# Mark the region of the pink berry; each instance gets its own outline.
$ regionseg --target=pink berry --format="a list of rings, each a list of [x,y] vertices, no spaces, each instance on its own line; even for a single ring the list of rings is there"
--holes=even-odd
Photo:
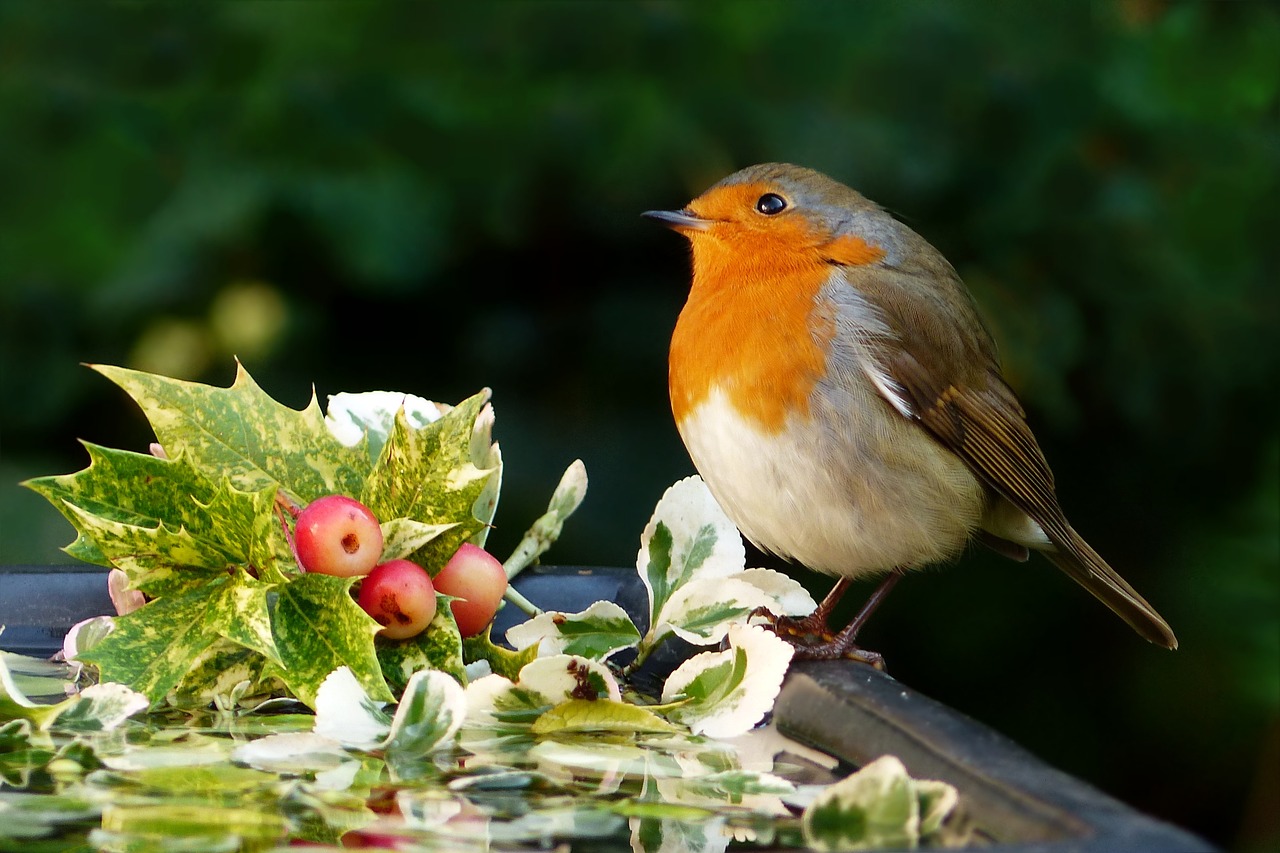
[[[508,582],[505,570],[499,561],[480,547],[469,543],[462,544],[434,579],[435,590],[459,598],[449,603],[461,635],[467,637],[479,635],[492,620],[507,588]]]
[[[357,604],[384,628],[378,634],[389,639],[403,639],[415,636],[423,631],[436,615],[437,601],[431,577],[423,568],[407,560],[397,559],[376,566],[361,583]]]
[[[295,532],[295,548],[300,563],[305,571],[344,577],[367,575],[382,557],[383,536],[377,519],[367,507],[354,499],[341,495],[328,495],[311,502],[298,516]]]

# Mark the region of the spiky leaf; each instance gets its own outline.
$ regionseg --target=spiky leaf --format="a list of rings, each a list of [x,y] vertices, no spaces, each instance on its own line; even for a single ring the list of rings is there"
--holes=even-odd
[[[330,673],[342,666],[347,666],[366,691],[377,700],[390,701],[394,698],[381,673],[373,638],[381,627],[356,604],[349,591],[354,579],[306,573],[279,589],[272,620],[273,633],[282,659],[287,665],[277,673],[296,697],[308,705],[313,705],[318,687]]]
[[[471,444],[476,418],[488,399],[489,391],[485,390],[464,401],[436,420],[418,429],[414,428],[402,411],[397,413],[395,423],[377,460],[359,492],[360,498],[377,517],[385,519],[408,518],[427,524],[452,524],[456,525],[429,541],[409,558],[433,571],[441,567],[459,546],[483,528],[484,524],[473,516],[473,508],[494,469],[480,468],[473,463]]]
[[[275,401],[259,387],[245,369],[237,363],[237,375],[231,387],[220,388],[112,366],[96,365],[91,366],[126,391],[143,410],[160,443],[171,458],[186,454],[199,469],[223,472],[240,489],[254,492],[273,482],[304,503],[330,493],[353,494],[359,491],[369,470],[369,458],[362,448],[343,445],[329,430],[314,394],[307,408],[297,411]]]

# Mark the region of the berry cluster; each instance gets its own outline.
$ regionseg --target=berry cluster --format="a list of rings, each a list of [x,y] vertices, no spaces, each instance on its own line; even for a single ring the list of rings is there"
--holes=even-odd
[[[384,541],[379,521],[365,505],[344,495],[328,495],[311,502],[297,517],[293,543],[302,570],[342,577],[361,577],[356,602],[383,627],[379,634],[389,639],[405,639],[421,633],[434,618],[437,607],[436,592],[454,597],[450,605],[461,635],[465,637],[477,635],[491,622],[507,588],[507,576],[500,562],[477,545],[463,544],[433,579],[424,568],[408,560],[398,559],[380,563]]]

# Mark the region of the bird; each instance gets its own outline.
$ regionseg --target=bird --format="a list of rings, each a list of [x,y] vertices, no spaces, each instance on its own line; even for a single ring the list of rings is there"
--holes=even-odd
[[[973,298],[950,263],[924,238],[855,190],[815,170],[786,163],[763,163],[734,172],[678,210],[651,210],[642,214],[682,234],[691,243],[692,284],[671,336],[668,368],[670,401],[677,428],[697,471],[727,516],[757,548],[838,580],[813,613],[801,618],[773,617],[776,626],[797,644],[797,658],[851,658],[883,667],[883,657],[856,644],[858,631],[905,572],[954,560],[974,539],[1019,562],[1038,551],[1150,642],[1174,650],[1178,642],[1167,621],[1072,528],[1056,497],[1054,476],[1028,424],[1024,408],[1003,375],[997,349]],[[853,580],[882,576],[883,580],[852,622],[836,633],[826,622]]]

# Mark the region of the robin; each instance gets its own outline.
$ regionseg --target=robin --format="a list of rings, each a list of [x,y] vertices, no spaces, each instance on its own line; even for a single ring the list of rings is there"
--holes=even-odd
[[[1020,562],[1037,550],[1154,644],[1174,649],[1178,642],[1166,621],[1071,527],[1055,496],[1054,479],[1016,396],[1004,380],[993,341],[956,271],[931,244],[861,194],[816,171],[788,164],[762,164],[743,169],[711,187],[682,210],[644,213],[690,239],[693,284],[672,336],[669,364],[670,398],[678,430],[698,471],[728,516],[757,547],[840,579],[812,616],[778,621],[778,629],[801,642],[797,656],[813,658],[855,657],[878,664],[879,656],[856,647],[857,631],[904,572],[956,557],[973,537]],[[889,573],[853,621],[836,635],[827,630],[827,617],[852,580]]]

